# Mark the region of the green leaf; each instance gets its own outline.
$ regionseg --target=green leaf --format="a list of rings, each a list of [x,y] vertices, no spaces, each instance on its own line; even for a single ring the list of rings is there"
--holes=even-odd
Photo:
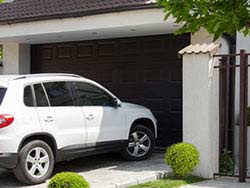
[[[246,35],[250,35],[250,1],[242,0],[180,0],[158,0],[157,2],[158,6],[164,8],[165,18],[166,20],[171,15],[176,19],[176,23],[184,25],[175,33],[177,34],[190,33],[188,32],[194,33],[198,31],[202,27],[206,29],[209,33],[214,35],[214,40],[222,36],[222,34],[226,33],[230,35],[235,35],[236,32],[242,32]]]

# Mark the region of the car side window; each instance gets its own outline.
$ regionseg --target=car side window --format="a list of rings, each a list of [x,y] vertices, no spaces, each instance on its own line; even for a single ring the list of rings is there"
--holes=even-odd
[[[26,86],[24,89],[24,104],[29,107],[33,107],[34,106],[34,102],[33,97],[31,86],[29,85],[30,86]]]
[[[37,107],[40,107],[49,106],[44,90],[41,84],[34,84],[33,87],[34,87],[35,95],[36,103]]]
[[[74,102],[72,97],[71,92],[69,88],[67,83],[65,82],[50,82],[46,83],[43,83],[44,86],[48,97],[50,102],[50,105],[53,106],[74,106]]]
[[[91,84],[83,82],[74,82],[73,85],[79,97],[80,102],[80,106],[113,106],[112,103],[112,97],[107,93],[103,90]]]

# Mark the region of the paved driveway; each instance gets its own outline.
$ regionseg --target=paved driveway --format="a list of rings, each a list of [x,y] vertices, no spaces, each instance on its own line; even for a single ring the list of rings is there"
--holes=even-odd
[[[124,160],[117,154],[106,154],[104,155],[92,156],[90,157],[79,159],[69,162],[64,162],[60,163],[55,166],[55,173],[60,172],[67,171],[71,171],[76,172],[84,176],[90,183],[92,188],[110,188],[125,187],[121,185],[125,184],[139,181],[139,182],[147,180],[152,179],[156,176],[157,172],[169,171],[169,168],[165,164],[163,160],[163,154],[154,154],[148,159],[144,161],[134,162],[129,162]],[[11,172],[1,169],[0,170],[0,188],[46,188],[46,183],[41,185],[33,186],[26,186],[21,184],[17,182],[15,178]]]

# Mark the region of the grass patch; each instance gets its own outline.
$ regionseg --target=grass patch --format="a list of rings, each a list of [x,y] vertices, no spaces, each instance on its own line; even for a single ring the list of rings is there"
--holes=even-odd
[[[200,177],[192,176],[187,176],[187,177],[180,179],[173,177],[169,177],[165,179],[157,180],[152,182],[146,183],[139,185],[131,186],[128,188],[177,188],[181,186],[198,182],[200,182],[206,180]]]

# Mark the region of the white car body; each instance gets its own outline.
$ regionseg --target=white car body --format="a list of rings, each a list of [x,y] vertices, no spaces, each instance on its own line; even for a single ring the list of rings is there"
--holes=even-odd
[[[22,75],[0,76],[0,87],[6,87],[7,89],[3,100],[0,106],[0,114],[9,114],[13,116],[14,120],[12,124],[6,127],[0,129],[0,162],[0,168],[15,168],[17,161],[18,153],[24,142],[30,137],[34,136],[39,137],[40,135],[51,136],[55,144],[57,155],[66,148],[74,149],[74,146],[85,145],[86,147],[95,146],[99,143],[110,143],[114,141],[126,141],[128,140],[131,127],[136,120],[146,120],[151,122],[154,127],[150,129],[154,132],[155,139],[157,136],[156,120],[150,110],[142,106],[128,103],[122,102],[114,95],[109,91],[97,83],[88,79],[76,75],[64,74],[37,74],[35,75]],[[119,106],[115,107],[109,106],[63,106],[55,107],[51,106],[43,107],[29,107],[24,104],[24,88],[29,85],[47,82],[82,82],[91,84],[101,89],[117,100]],[[56,161],[64,160],[64,157],[56,156]],[[68,158],[74,158],[73,155]],[[16,156],[12,158],[9,156]]]

